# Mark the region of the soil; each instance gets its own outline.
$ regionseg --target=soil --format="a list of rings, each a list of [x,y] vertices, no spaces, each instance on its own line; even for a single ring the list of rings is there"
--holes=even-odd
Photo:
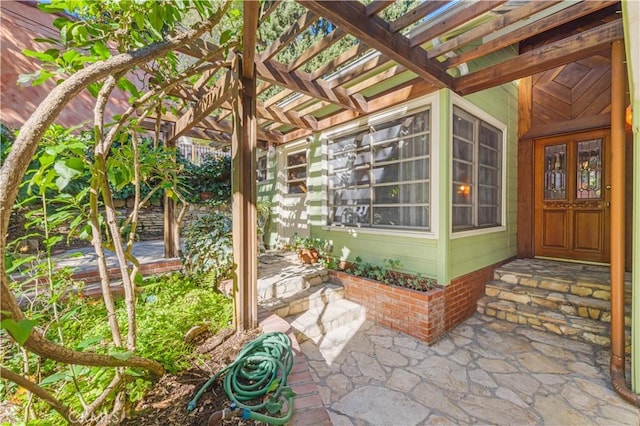
[[[224,330],[216,335],[199,335],[194,343],[194,360],[189,369],[177,375],[167,374],[161,378],[145,396],[142,400],[138,402],[121,424],[129,426],[174,425],[186,426],[190,425],[195,426],[207,425],[210,416],[215,412],[229,407],[230,402],[223,390],[219,380],[198,400],[197,408],[189,414],[186,409],[188,403],[204,383],[217,372],[234,361],[238,353],[246,343],[254,339],[260,334],[260,330],[256,329],[239,334],[235,334],[232,330]],[[232,418],[222,421],[223,425],[260,425],[264,423]]]

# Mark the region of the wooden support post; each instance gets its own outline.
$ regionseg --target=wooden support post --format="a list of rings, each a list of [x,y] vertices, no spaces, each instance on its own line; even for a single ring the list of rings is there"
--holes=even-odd
[[[625,240],[626,236],[625,223],[625,161],[626,147],[624,116],[626,103],[625,88],[624,42],[619,40],[612,43],[611,69],[611,142],[610,146],[611,164],[611,228],[610,233],[611,255],[610,267],[611,281],[611,339],[612,365],[616,364],[624,376],[624,364],[625,346],[624,323],[625,303],[624,299],[625,267]]]
[[[235,315],[236,330],[241,331],[257,327],[257,256],[256,185],[257,122],[256,117],[256,79],[243,77],[240,71],[242,64],[242,59],[238,56],[237,61],[238,66],[239,92],[235,97],[233,113],[234,129],[232,139],[232,180],[233,202],[233,255],[237,267],[234,279],[235,299],[234,311]]]
[[[175,201],[167,196],[165,191],[163,202],[164,208],[164,250],[165,258],[174,258],[179,256],[179,232],[176,220],[176,213],[177,207]],[[165,146],[175,148],[176,144],[175,140],[171,140],[170,136],[172,133],[171,124],[166,124],[163,129],[163,137]]]

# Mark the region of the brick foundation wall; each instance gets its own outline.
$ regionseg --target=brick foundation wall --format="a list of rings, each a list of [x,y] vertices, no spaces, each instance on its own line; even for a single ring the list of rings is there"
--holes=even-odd
[[[180,260],[176,258],[174,259],[169,259],[152,262],[140,265],[140,273],[145,276],[168,273],[169,272],[178,271],[182,269],[182,264]],[[100,277],[97,269],[93,269],[91,270],[77,272],[72,275],[74,279],[82,280],[87,283],[100,282]],[[113,267],[108,269],[108,275],[113,280],[121,279],[121,275],[119,267]]]
[[[495,268],[509,261],[509,259],[456,278],[447,287],[439,287],[428,292],[421,292],[410,289],[382,284],[376,281],[354,276],[340,271],[328,271],[332,282],[343,285],[347,299],[360,304],[366,308],[367,319],[386,327],[406,333],[427,343],[433,343],[446,331],[456,326],[476,312],[478,300],[485,295],[485,284],[492,279]]]

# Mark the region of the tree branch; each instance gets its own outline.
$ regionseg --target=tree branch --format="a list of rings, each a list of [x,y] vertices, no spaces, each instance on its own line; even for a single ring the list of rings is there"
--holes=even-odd
[[[46,390],[37,384],[10,370],[4,367],[0,366],[0,377],[6,380],[8,380],[22,387],[43,400],[59,413],[66,421],[72,424],[78,424],[78,421],[74,419],[69,408],[62,403]]]

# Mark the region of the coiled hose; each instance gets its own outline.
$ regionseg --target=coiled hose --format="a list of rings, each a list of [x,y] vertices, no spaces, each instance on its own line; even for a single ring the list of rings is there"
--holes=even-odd
[[[213,424],[222,419],[233,416],[240,416],[244,419],[251,419],[275,425],[282,425],[288,422],[293,414],[293,401],[295,394],[287,385],[287,377],[293,367],[293,354],[291,348],[291,340],[285,333],[273,332],[262,335],[245,345],[238,355],[235,361],[217,373],[204,384],[188,404],[187,409],[190,412],[194,410],[199,399],[218,378],[224,375],[223,387],[226,394],[232,403],[229,408],[213,414],[209,420],[209,424]],[[259,410],[266,410],[269,414],[274,414],[280,411],[285,401],[288,403],[288,411],[284,417],[276,417],[255,412]],[[263,401],[250,405],[245,403],[259,398]],[[269,398],[263,398],[268,394]]]

